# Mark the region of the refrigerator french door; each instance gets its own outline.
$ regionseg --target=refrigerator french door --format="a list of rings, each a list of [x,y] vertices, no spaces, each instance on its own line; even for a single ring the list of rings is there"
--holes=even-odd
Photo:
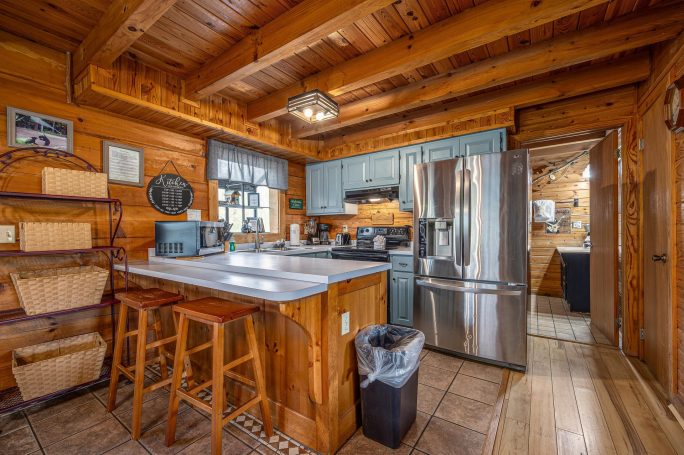
[[[417,239],[414,243],[415,278],[414,301],[414,327],[426,333],[426,345],[523,370],[526,364],[526,303],[529,178],[528,154],[526,150],[514,150],[501,153],[473,156],[416,165],[414,169],[414,227]]]

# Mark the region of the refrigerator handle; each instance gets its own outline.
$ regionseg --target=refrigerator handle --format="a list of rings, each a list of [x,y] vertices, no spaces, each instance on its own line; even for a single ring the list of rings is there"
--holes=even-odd
[[[522,289],[508,289],[485,287],[476,287],[468,286],[461,282],[449,280],[445,280],[430,278],[425,278],[423,279],[417,279],[415,282],[417,286],[454,292],[460,292],[476,294],[490,294],[510,296],[519,296],[523,291]]]
[[[470,266],[471,240],[471,180],[472,182],[471,172],[468,168],[463,171],[464,175],[463,185],[463,211],[462,209],[463,217],[462,225],[463,233],[463,262],[464,266]]]
[[[453,219],[453,230],[452,237],[453,235],[454,254],[456,265],[462,266],[462,249],[463,239],[459,227],[461,223],[460,214],[458,214],[456,218]],[[456,181],[458,186],[456,194],[460,193],[462,184],[463,178],[463,172],[464,171],[460,170],[456,172]]]

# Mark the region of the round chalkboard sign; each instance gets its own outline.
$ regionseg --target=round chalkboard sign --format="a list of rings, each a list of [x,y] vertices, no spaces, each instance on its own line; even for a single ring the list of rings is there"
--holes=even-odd
[[[182,176],[175,174],[161,174],[151,180],[147,188],[147,196],[150,203],[155,209],[162,213],[170,215],[177,215],[186,212],[191,205],[194,199],[194,193],[190,184]]]

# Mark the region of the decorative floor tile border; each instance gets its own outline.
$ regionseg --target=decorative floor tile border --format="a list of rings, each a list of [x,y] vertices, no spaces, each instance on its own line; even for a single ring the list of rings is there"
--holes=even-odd
[[[272,437],[268,437],[262,427],[263,423],[257,418],[248,413],[244,413],[229,422],[229,423],[252,438],[280,455],[316,455],[317,453],[294,439],[275,429]],[[210,389],[204,389],[198,393],[198,398],[209,403],[211,402],[212,394]],[[161,376],[158,364],[145,367],[158,378]],[[181,386],[187,388],[184,374]],[[229,404],[228,413],[237,408]],[[169,368],[169,374],[173,373]]]

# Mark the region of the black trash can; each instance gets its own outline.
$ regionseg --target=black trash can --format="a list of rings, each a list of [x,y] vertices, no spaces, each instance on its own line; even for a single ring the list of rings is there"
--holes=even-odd
[[[416,418],[419,357],[424,343],[424,335],[420,331],[404,327],[389,325],[373,325],[365,328],[358,333],[355,342],[360,378],[363,432],[365,436],[390,448],[398,448]]]

